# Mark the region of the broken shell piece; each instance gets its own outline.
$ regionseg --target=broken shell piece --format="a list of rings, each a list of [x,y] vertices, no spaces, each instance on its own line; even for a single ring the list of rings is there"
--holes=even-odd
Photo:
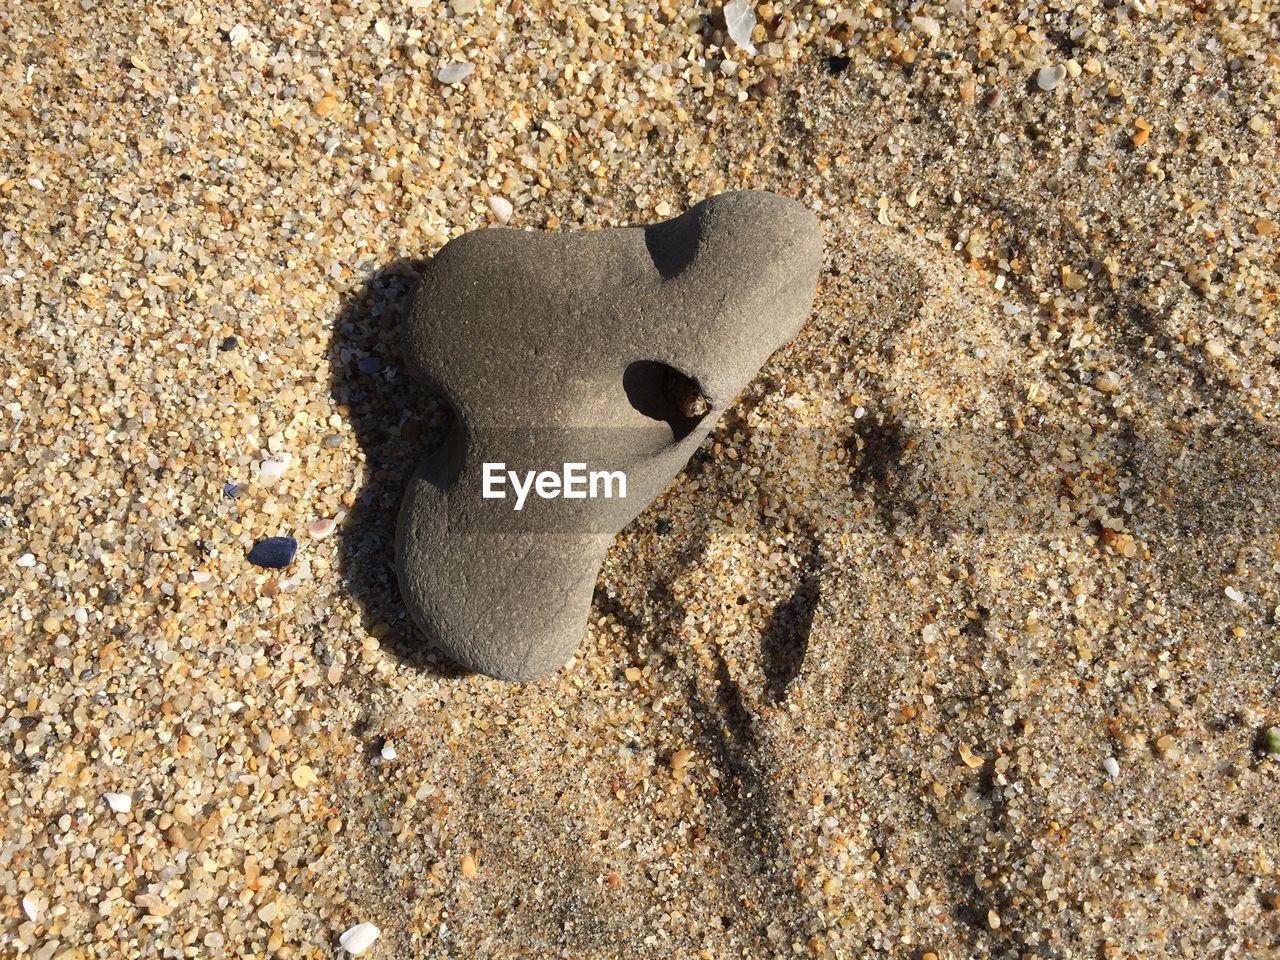
[[[758,53],[751,39],[757,21],[754,5],[746,0],[731,0],[723,9],[727,31],[736,44],[748,54],[753,56]]]
[[[309,535],[315,539],[324,539],[331,535],[336,529],[337,524],[335,520],[331,518],[325,518],[313,522],[308,528]]]
[[[284,453],[278,456],[266,459],[260,462],[258,476],[260,481],[265,484],[272,484],[278,481],[288,469],[292,459],[290,454]]]
[[[366,952],[380,936],[380,929],[375,925],[368,922],[362,922],[351,927],[342,934],[339,939],[339,946],[352,956],[359,956]]]
[[[495,220],[499,224],[504,225],[509,222],[513,214],[513,204],[503,196],[496,195],[488,198],[487,205]]]

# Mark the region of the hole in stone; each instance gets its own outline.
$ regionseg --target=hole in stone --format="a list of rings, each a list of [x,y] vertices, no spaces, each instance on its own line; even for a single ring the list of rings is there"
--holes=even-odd
[[[632,407],[644,416],[667,423],[677,443],[689,434],[709,409],[709,405],[697,381],[671,366],[657,361],[639,360],[628,365],[623,374],[623,388]]]

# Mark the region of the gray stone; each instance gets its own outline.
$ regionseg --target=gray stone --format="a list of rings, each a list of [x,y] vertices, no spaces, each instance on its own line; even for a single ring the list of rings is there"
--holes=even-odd
[[[407,368],[446,397],[457,415],[453,433],[419,466],[404,495],[395,539],[402,599],[427,638],[458,664],[491,676],[516,680],[538,677],[562,667],[574,654],[584,633],[600,564],[613,537],[665,488],[769,356],[798,332],[810,313],[822,254],[820,224],[803,206],[772,193],[747,191],[715,196],[674,219],[651,226],[570,233],[537,233],[491,227],[454,239],[427,265],[403,334]],[[541,499],[532,491],[518,512],[510,482],[506,499],[482,497],[486,463],[502,463],[520,475],[582,462],[588,471],[624,471],[626,498]]]

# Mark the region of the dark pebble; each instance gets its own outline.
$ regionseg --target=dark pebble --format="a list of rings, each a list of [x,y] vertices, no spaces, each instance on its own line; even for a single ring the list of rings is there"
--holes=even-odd
[[[235,349],[238,345],[238,339],[234,336],[227,336],[219,345],[219,350],[223,352],[228,352]]]
[[[844,72],[851,65],[851,58],[839,55],[832,55],[827,58],[826,63],[827,71],[832,75],[838,75]]]
[[[248,561],[257,566],[265,568],[282,568],[287,566],[294,560],[298,547],[298,542],[294,537],[271,537],[258,542],[248,554]]]
[[[234,483],[229,482],[224,485],[224,496],[228,499],[238,499],[243,493],[243,488]]]
[[[757,99],[767,99],[776,95],[779,90],[779,85],[777,79],[771,75],[766,75],[763,79],[754,86],[753,91]]]
[[[358,365],[361,372],[367,374],[373,374],[382,369],[382,361],[377,357],[373,356],[369,356],[362,359]]]

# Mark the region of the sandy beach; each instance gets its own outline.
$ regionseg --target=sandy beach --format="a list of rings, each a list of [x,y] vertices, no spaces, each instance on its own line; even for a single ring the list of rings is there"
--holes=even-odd
[[[353,925],[376,924],[370,958],[1260,958],[1280,955],[1280,760],[1266,733],[1280,722],[1280,181],[1277,128],[1280,18],[1270,3],[760,3],[749,51],[728,35],[720,5],[482,0],[214,5],[50,0],[0,5],[0,381],[0,955],[25,958],[334,958]],[[656,222],[730,189],[767,189],[804,203],[823,223],[825,258],[812,319],[764,368],[663,496],[618,536],[603,567],[578,657],[551,678],[515,685],[464,673],[424,646],[398,598],[391,537],[405,481],[449,416],[403,369],[398,331],[420,266],[450,239],[476,229],[581,230]],[[295,536],[298,556],[280,571],[246,562],[255,542]]]

